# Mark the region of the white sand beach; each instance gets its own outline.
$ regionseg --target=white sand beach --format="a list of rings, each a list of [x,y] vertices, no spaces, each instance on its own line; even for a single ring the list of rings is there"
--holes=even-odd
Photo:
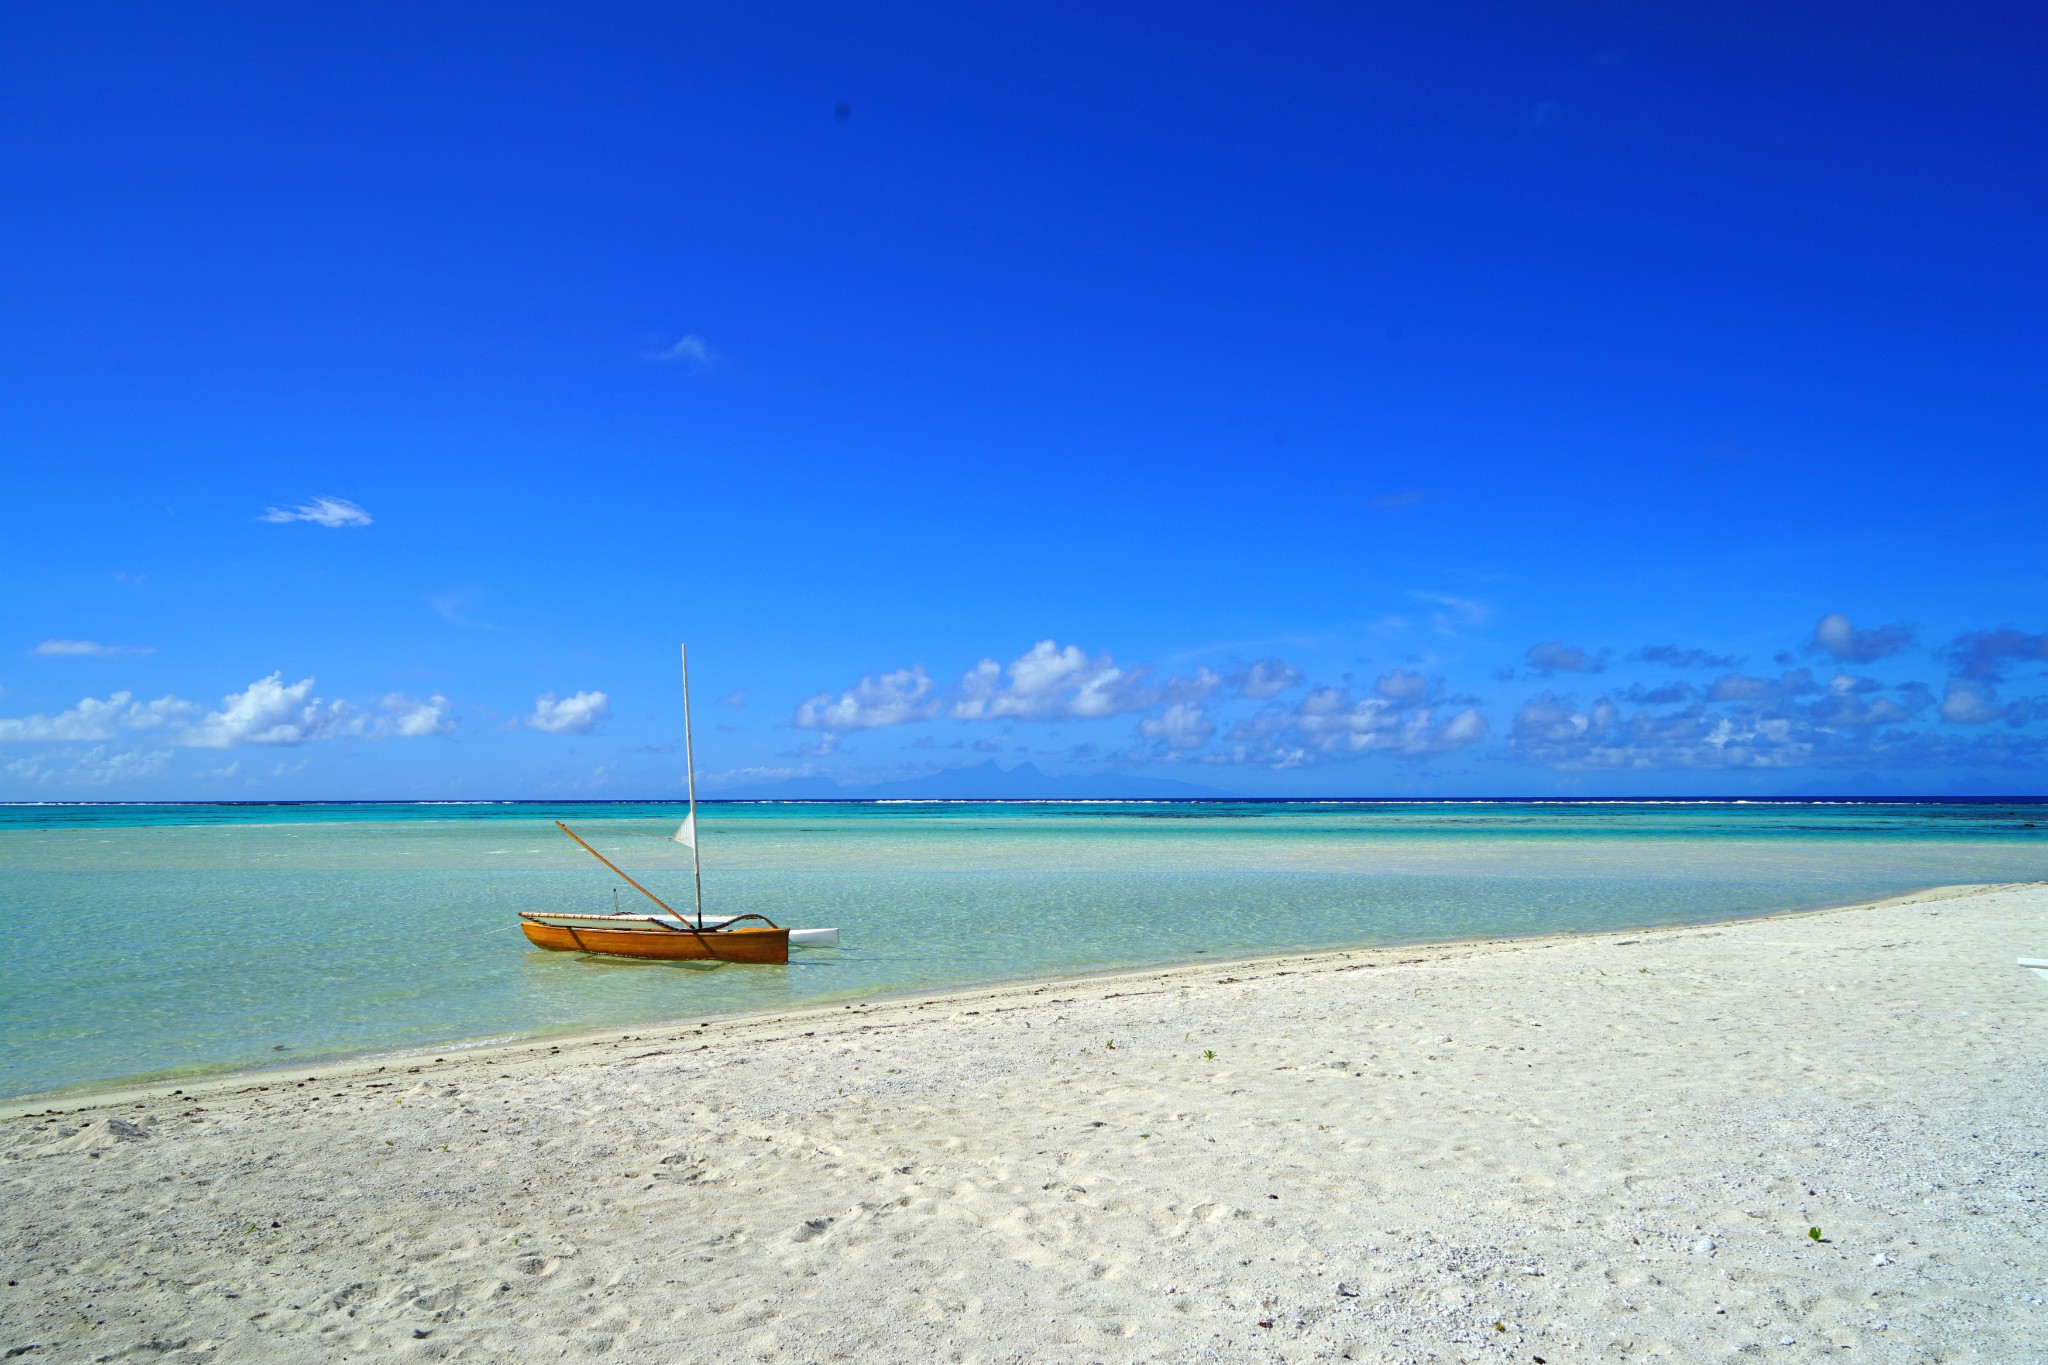
[[[1480,1361],[1689,1360],[2021,1361],[2048,1358],[2048,989],[2013,959],[2048,956],[2048,885],[1952,889],[1868,907],[1695,928],[1263,959],[632,1031],[626,1035],[393,1059],[20,1106],[0,1126],[0,1351],[26,1362],[438,1360]]]

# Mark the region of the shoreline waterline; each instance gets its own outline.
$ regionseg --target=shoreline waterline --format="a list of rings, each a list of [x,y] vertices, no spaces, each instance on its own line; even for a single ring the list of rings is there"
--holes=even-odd
[[[2048,807],[2007,802],[1939,805],[1463,803],[967,803],[708,805],[701,818],[706,904],[797,928],[839,928],[839,949],[801,950],[780,968],[634,963],[538,951],[519,936],[515,911],[607,912],[638,896],[552,826],[555,819],[671,904],[695,892],[688,853],[672,841],[676,807],[515,805],[11,808],[0,819],[0,1095],[39,1095],[140,1080],[151,1083],[506,1038],[551,1037],[689,1015],[725,1016],[1022,980],[1358,946],[1429,943],[1718,920],[1867,902],[1937,885],[2048,879]]]
[[[1437,958],[1459,957],[1489,948],[1513,951],[1630,935],[1667,936],[1730,925],[1831,916],[1946,901],[2048,884],[2023,881],[1947,884],[1850,904],[1796,907],[1719,919],[1425,941],[1376,943],[1167,961],[924,990],[884,992],[791,1007],[684,1015],[621,1026],[430,1042],[392,1050],[319,1059],[303,1067],[269,1065],[87,1082],[72,1087],[0,1097],[0,1121],[43,1114],[80,1113],[141,1100],[166,1100],[174,1092],[188,1100],[259,1084],[353,1079],[410,1064],[413,1069],[495,1059],[516,1059],[641,1039],[642,1033],[686,1030],[673,1041],[682,1041],[700,1027],[755,1026],[770,1033],[779,1025],[839,1017],[846,1011],[877,1007],[920,1008],[934,1004],[1033,996],[1053,988],[1095,985],[1128,979],[1162,980],[1224,968],[1255,971],[1282,966],[1305,972],[1370,954],[1424,953]]]

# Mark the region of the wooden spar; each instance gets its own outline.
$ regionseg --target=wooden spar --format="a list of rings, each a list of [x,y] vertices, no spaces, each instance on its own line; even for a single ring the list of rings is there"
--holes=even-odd
[[[588,844],[561,822],[557,821],[556,826],[583,847],[601,862],[663,909],[680,921],[682,917],[658,897],[612,863]]]
[[[687,669],[687,644],[680,644],[682,684],[685,713],[686,749],[686,774],[688,793],[696,916],[701,927],[703,912],[699,843],[701,836],[696,819],[696,803],[694,785],[694,765]]]

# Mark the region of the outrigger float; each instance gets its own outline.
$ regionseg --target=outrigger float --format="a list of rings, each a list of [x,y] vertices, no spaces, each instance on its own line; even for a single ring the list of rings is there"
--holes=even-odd
[[[685,646],[682,655],[689,813],[670,840],[689,846],[692,855],[695,914],[680,914],[559,821],[556,826],[661,910],[659,914],[595,914],[520,911],[521,928],[528,941],[542,949],[654,960],[708,960],[762,964],[787,963],[790,946],[838,946],[837,928],[793,930],[777,926],[763,914],[711,915],[704,914],[697,824]]]

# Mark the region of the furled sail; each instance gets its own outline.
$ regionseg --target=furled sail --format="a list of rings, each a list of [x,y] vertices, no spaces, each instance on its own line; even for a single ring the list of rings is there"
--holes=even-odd
[[[673,841],[695,850],[697,841],[696,818],[693,810],[685,819],[671,837]]]

